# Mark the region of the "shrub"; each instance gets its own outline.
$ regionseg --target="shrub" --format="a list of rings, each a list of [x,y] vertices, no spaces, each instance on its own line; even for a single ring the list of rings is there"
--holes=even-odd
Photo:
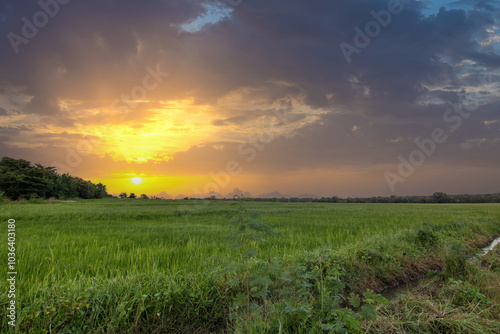
[[[418,243],[423,246],[437,246],[439,242],[439,238],[437,234],[429,227],[425,226],[427,227],[418,228],[416,237]]]

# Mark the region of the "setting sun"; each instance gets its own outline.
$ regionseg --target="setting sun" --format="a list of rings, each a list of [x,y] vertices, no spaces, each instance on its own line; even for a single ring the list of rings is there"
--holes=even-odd
[[[132,182],[137,185],[141,183],[142,179],[138,177],[136,177],[132,179]]]

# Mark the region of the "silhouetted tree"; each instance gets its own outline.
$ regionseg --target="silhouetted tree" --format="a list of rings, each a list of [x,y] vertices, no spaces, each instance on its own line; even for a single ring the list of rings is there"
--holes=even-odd
[[[58,174],[55,167],[45,167],[40,164],[31,165],[31,162],[21,159],[14,159],[7,157],[3,157],[0,161],[0,191],[3,191],[6,197],[15,200],[21,198],[47,198],[51,197],[62,198],[80,197],[85,199],[94,198],[100,198],[108,196],[105,185],[101,184],[96,185],[91,182],[77,177],[73,177],[68,174]]]

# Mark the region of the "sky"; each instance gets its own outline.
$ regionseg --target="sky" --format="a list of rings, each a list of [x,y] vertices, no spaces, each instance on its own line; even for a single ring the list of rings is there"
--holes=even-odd
[[[30,1],[0,0],[0,155],[57,167],[59,172],[106,184],[110,193],[128,192],[175,198],[204,195],[229,196],[243,192],[253,196],[297,196],[304,195],[355,197],[402,195],[426,195],[440,191],[452,194],[500,192],[500,3],[495,0],[418,1],[378,0],[106,0],[52,0]]]

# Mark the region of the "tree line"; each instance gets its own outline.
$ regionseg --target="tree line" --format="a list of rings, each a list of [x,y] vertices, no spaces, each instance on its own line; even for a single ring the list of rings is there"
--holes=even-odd
[[[255,201],[291,202],[316,202],[339,203],[500,203],[500,193],[494,194],[472,194],[452,195],[442,192],[438,192],[430,196],[410,196],[370,197],[340,198],[336,196],[331,197],[313,198],[273,198],[269,199],[255,198]]]
[[[380,196],[376,197],[354,197],[342,198],[335,196],[330,197],[312,198],[287,197],[277,198],[252,198],[253,201],[260,202],[312,202],[335,203],[500,203],[500,193],[492,194],[472,194],[452,195],[441,192],[437,192],[430,196],[394,196],[384,197]],[[187,197],[183,200],[207,200],[228,201],[232,201],[232,198],[217,198],[214,196],[202,198]]]
[[[78,177],[71,176],[67,173],[63,174],[59,174],[55,167],[46,167],[37,163],[33,165],[27,160],[4,157],[0,160],[0,194],[12,200],[42,198],[46,199],[51,198],[63,199],[66,198],[78,198],[87,199],[108,197],[106,186],[101,183],[96,184]]]

